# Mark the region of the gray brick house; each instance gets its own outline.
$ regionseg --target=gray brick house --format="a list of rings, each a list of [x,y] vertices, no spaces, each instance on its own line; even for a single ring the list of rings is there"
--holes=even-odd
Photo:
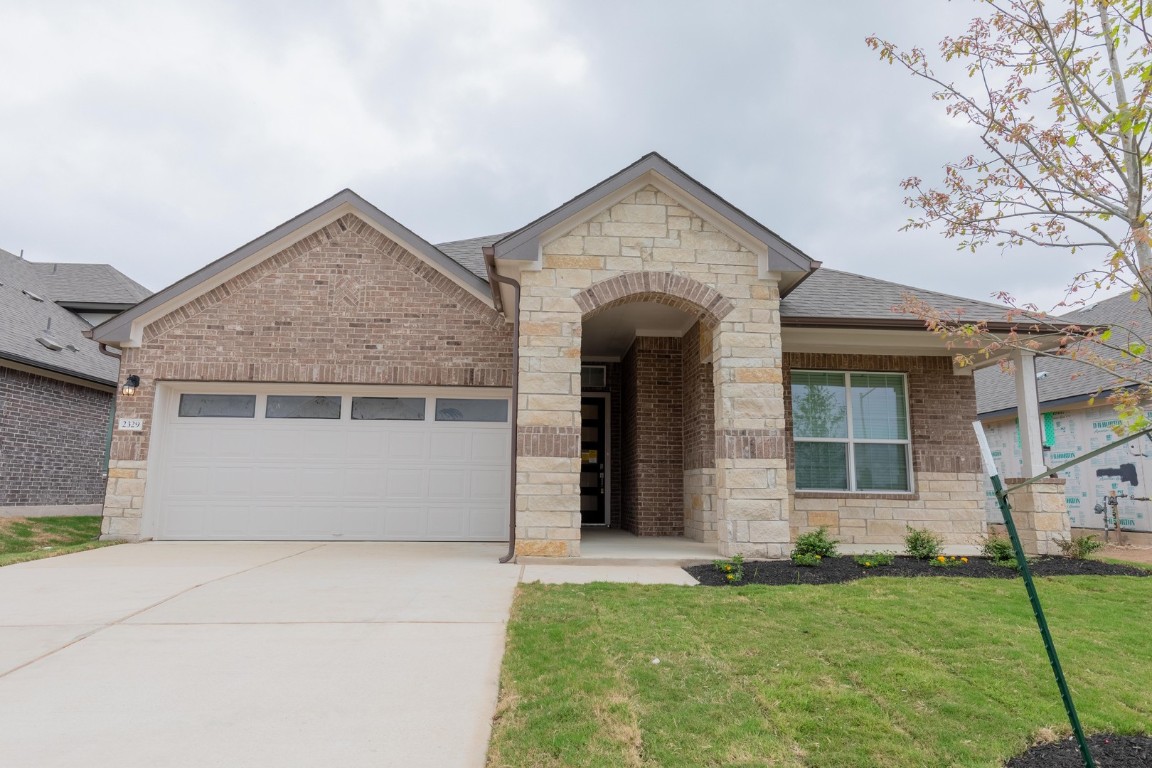
[[[93,321],[101,321],[147,297],[150,292],[108,265],[35,263],[0,250],[0,515],[100,514],[104,497],[107,447],[119,362],[115,357],[101,354],[97,343],[83,336]]]
[[[118,412],[140,426],[115,433],[103,528],[107,536],[174,539],[509,540],[520,555],[579,557],[582,532],[592,527],[621,527],[638,535],[680,535],[712,544],[720,554],[782,556],[798,532],[825,524],[851,549],[897,548],[908,524],[937,529],[954,549],[972,548],[985,525],[978,451],[969,423],[976,415],[972,376],[953,367],[949,350],[915,318],[891,311],[906,290],[943,307],[1001,323],[1002,308],[828,269],[658,155],[651,154],[514,232],[434,245],[347,189],[95,328],[93,338],[123,350],[122,374],[141,377],[135,395],[119,397]]]

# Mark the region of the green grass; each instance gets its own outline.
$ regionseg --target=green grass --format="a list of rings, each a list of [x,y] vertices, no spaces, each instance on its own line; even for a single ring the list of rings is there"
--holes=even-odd
[[[57,517],[0,518],[0,566],[8,565],[111,545],[118,542],[99,542],[101,518],[97,516],[66,516]]]
[[[1067,729],[1066,720],[1023,589],[1017,580],[871,578],[843,585],[720,589],[605,584],[521,587],[509,626],[500,703],[489,751],[489,768],[570,766],[675,768],[776,766],[808,768],[997,766],[1041,735]],[[1040,580],[1039,588],[1084,724],[1089,731],[1143,732],[1152,721],[1152,637],[1146,626],[1152,611],[1152,580],[1127,577],[1068,577]]]

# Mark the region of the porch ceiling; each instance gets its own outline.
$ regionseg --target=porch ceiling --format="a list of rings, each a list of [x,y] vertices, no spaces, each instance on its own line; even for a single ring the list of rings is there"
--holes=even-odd
[[[682,337],[699,319],[694,315],[666,305],[647,302],[633,302],[608,309],[594,315],[583,322],[582,353],[583,357],[599,357],[620,358],[626,353],[636,336]]]

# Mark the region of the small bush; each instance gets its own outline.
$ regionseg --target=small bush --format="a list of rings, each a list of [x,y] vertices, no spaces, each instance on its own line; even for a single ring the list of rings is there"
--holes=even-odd
[[[742,555],[738,554],[727,560],[721,559],[713,561],[714,568],[724,574],[727,582],[731,584],[735,584],[741,582],[744,577],[744,560]]]
[[[1104,546],[1103,542],[1099,541],[1095,535],[1090,535],[1079,538],[1065,539],[1057,539],[1056,543],[1065,557],[1080,560],[1087,559],[1089,555]]]
[[[1015,553],[1010,539],[1005,535],[992,532],[983,538],[981,545],[981,553],[996,565],[1012,567],[1016,565]]]
[[[798,566],[813,567],[819,566],[823,558],[818,554],[793,552],[791,558],[793,563]]]
[[[942,553],[943,545],[943,537],[926,529],[914,529],[908,526],[905,542],[906,549],[909,555],[915,558],[923,560],[930,560],[936,558]]]
[[[895,554],[888,552],[877,552],[875,553],[867,553],[855,556],[854,560],[857,565],[866,568],[889,566],[893,564],[895,559]]]
[[[817,555],[823,558],[836,556],[838,542],[830,538],[826,527],[822,526],[816,530],[802,534],[797,537],[792,555],[794,562],[797,555]]]

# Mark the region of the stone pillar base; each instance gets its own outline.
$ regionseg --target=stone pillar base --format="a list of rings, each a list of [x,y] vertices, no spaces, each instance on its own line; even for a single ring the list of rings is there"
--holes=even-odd
[[[1065,480],[1048,478],[1009,494],[1009,502],[1025,554],[1031,556],[1056,555],[1062,554],[1056,541],[1071,538],[1071,528],[1065,502]],[[1004,480],[1005,487],[1024,482],[1025,478],[1009,478]]]

